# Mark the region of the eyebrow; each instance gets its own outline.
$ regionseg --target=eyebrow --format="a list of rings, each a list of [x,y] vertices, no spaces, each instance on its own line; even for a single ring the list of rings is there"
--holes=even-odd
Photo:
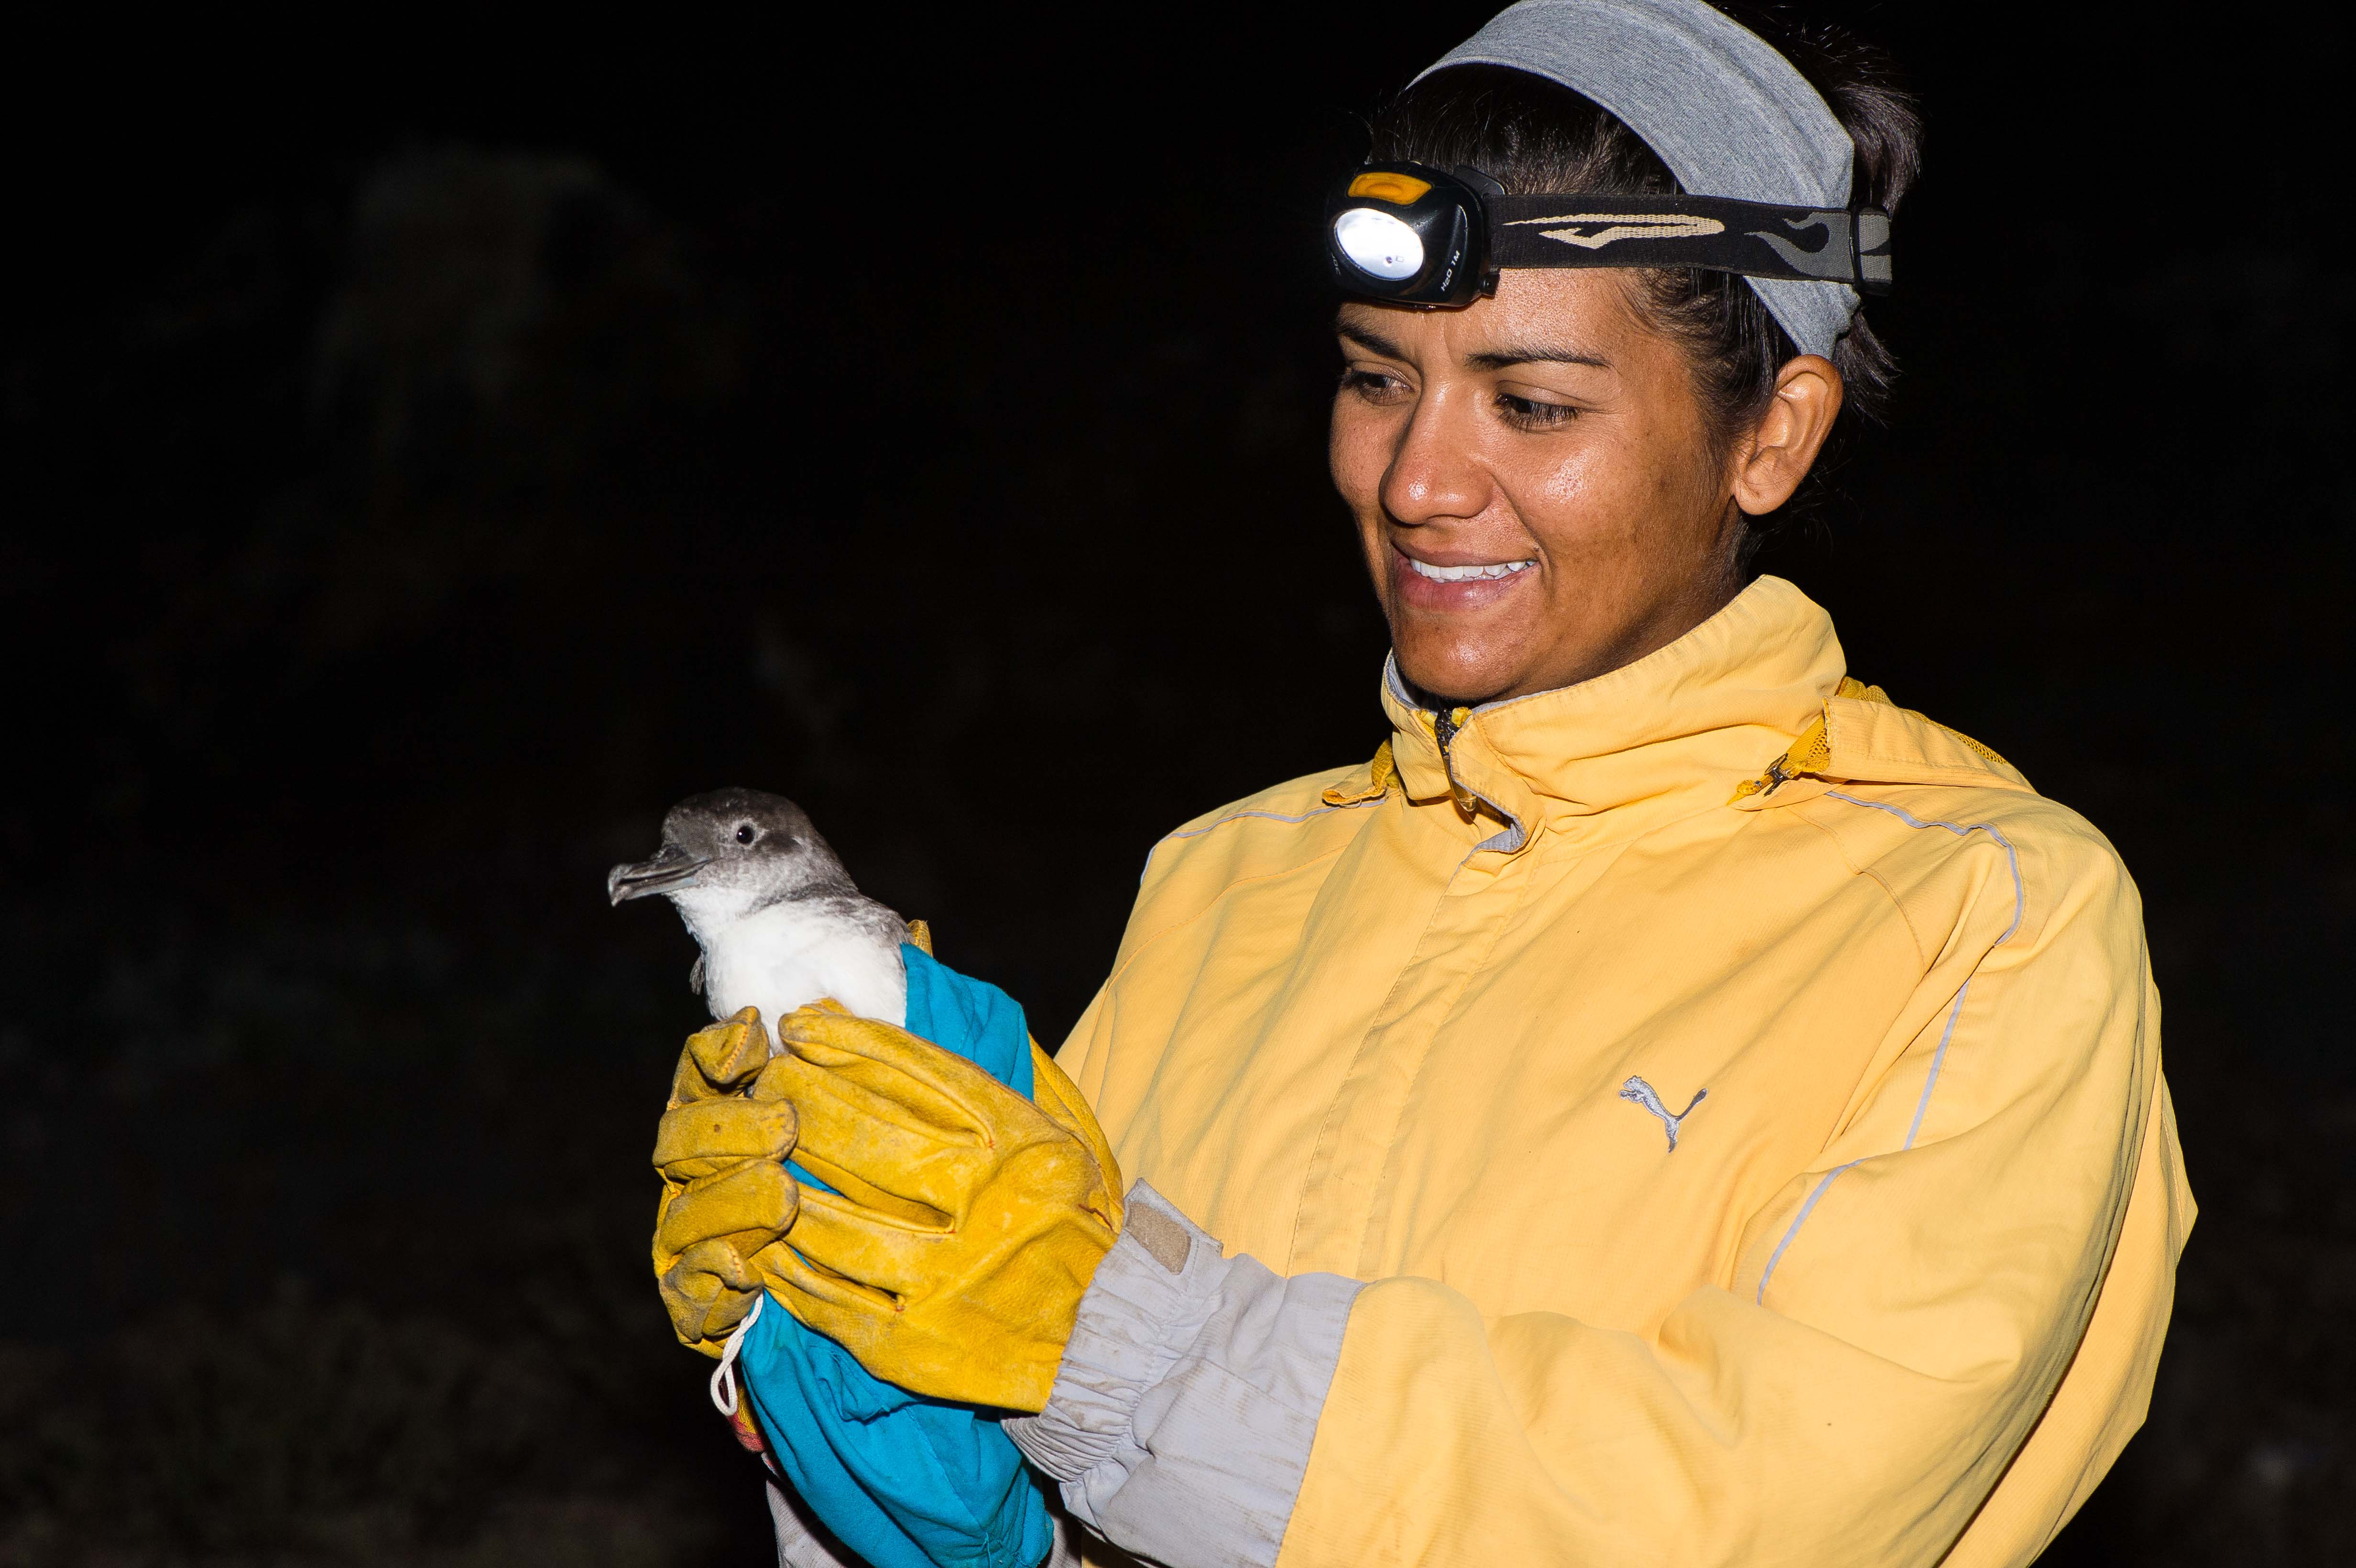
[[[1608,360],[1597,355],[1558,346],[1533,345],[1529,346],[1511,346],[1473,355],[1467,360],[1472,368],[1495,370],[1524,363],[1553,363],[1580,365],[1607,369],[1612,368]]]
[[[1551,363],[1580,365],[1606,369],[1612,368],[1610,361],[1595,354],[1554,345],[1506,346],[1470,356],[1467,362],[1471,368],[1492,372],[1519,364]],[[1403,360],[1408,357],[1397,343],[1375,331],[1337,318],[1333,325],[1334,333],[1381,357]]]
[[[1403,360],[1408,357],[1396,342],[1369,328],[1355,327],[1338,316],[1332,325],[1334,333],[1381,357]]]

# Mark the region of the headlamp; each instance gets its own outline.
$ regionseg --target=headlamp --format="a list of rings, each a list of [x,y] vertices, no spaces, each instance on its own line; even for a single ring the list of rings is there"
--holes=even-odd
[[[1471,166],[1444,171],[1414,163],[1366,164],[1327,201],[1326,249],[1337,281],[1345,293],[1389,303],[1427,308],[1460,307],[1494,291],[1500,268],[1697,267],[1762,278],[1848,284],[1867,294],[1888,293],[1891,285],[1890,219],[1880,208],[1820,209],[1706,197],[1553,194],[1509,196],[1496,181]]]

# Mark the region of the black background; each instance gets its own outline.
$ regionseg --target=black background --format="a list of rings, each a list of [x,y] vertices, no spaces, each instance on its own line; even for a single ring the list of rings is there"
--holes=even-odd
[[[0,589],[11,716],[0,863],[0,1564],[263,1562],[682,1563],[766,1560],[757,1477],[702,1403],[703,1362],[673,1347],[645,1273],[649,1136],[678,1039],[698,1020],[685,936],[659,907],[605,908],[604,868],[648,849],[668,801],[725,782],[800,798],[872,892],[933,923],[948,961],[1009,987],[1055,1040],[1106,968],[1147,846],[1179,820],[1277,779],[1371,752],[1382,634],[1323,467],[1331,353],[1314,227],[1321,183],[1364,150],[1357,114],[1483,19],[1479,4],[930,18],[851,12],[750,29],[712,18],[517,30],[354,15],[339,37],[259,31],[30,44],[15,63]],[[2350,1317],[2356,1312],[2356,1090],[2339,985],[2349,931],[2350,249],[2335,188],[2350,141],[2330,108],[2344,46],[2281,12],[1944,5],[1847,9],[1910,65],[1930,119],[1928,175],[1901,217],[1902,293],[1871,310],[1908,368],[1892,430],[1866,436],[1761,560],[1832,609],[1858,674],[1995,746],[2114,837],[2145,894],[2199,1221],[2149,1424],[2048,1562],[2310,1563],[2356,1556]]]

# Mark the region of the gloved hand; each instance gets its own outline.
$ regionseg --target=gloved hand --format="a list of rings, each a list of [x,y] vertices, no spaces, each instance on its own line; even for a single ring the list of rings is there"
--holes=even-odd
[[[784,1233],[797,1213],[798,1187],[780,1163],[794,1146],[796,1125],[793,1106],[780,1100],[747,1098],[741,1093],[771,1056],[767,1037],[754,1008],[691,1035],[680,1057],[669,1105],[659,1126],[654,1161],[664,1180],[652,1252],[659,1292],[680,1341],[717,1359],[730,1330],[749,1311],[761,1284],[748,1259]]]
[[[788,1101],[798,1115],[796,1162],[841,1194],[806,1189],[788,1236],[751,1259],[774,1298],[801,1322],[842,1344],[874,1376],[926,1396],[1030,1412],[1044,1407],[1085,1289],[1122,1226],[1120,1172],[1084,1098],[1034,1043],[1035,1104],[969,1061],[891,1025],[809,1007],[780,1023],[781,1053],[761,1070],[754,1097]]]

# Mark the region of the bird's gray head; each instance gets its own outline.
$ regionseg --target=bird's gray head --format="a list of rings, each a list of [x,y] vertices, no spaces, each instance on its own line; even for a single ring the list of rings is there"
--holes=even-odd
[[[648,859],[616,866],[608,874],[608,892],[612,903],[657,893],[670,899],[693,927],[708,920],[730,920],[773,903],[825,893],[856,891],[843,866],[798,805],[784,796],[732,787],[694,796],[675,805],[665,816],[660,850]]]

